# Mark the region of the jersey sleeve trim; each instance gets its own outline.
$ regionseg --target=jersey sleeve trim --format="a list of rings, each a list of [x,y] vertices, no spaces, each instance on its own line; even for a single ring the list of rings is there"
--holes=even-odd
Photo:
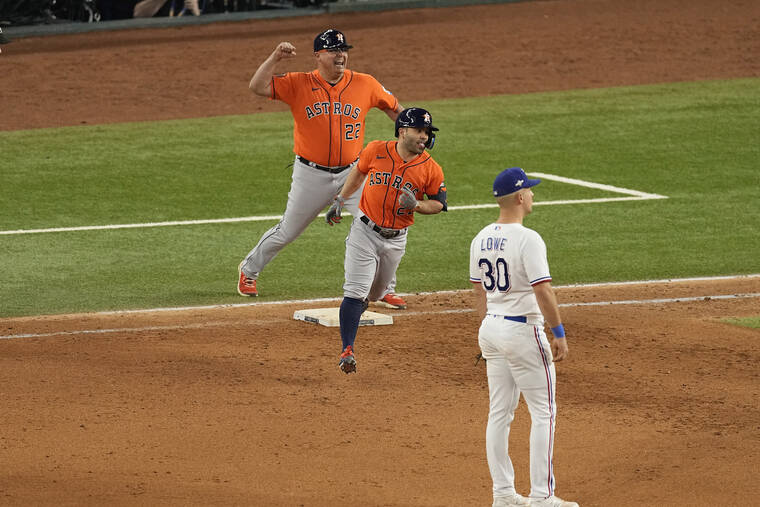
[[[478,278],[474,278],[470,277],[470,282],[475,283],[473,284],[478,284],[482,283],[482,280]]]
[[[549,282],[553,279],[552,278],[551,276],[545,276],[532,281],[530,281],[530,285],[533,286],[537,285],[544,282]]]

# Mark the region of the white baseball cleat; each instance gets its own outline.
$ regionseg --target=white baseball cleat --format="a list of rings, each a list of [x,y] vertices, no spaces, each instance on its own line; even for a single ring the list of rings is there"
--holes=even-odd
[[[516,507],[521,506],[526,507],[530,505],[530,500],[516,493],[511,495],[501,496],[495,496],[492,507]]]
[[[579,503],[567,501],[555,496],[551,496],[546,498],[541,499],[537,498],[532,498],[530,501],[530,507],[579,507]]]

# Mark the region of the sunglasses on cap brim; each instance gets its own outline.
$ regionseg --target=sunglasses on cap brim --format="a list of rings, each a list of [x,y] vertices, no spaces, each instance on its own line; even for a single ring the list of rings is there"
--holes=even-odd
[[[337,53],[348,52],[350,48],[350,46],[341,46],[343,47],[329,48],[321,49],[316,52],[320,53],[325,52],[333,53]]]

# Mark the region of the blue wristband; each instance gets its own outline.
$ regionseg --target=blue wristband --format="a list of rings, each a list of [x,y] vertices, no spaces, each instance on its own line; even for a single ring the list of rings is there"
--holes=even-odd
[[[565,338],[565,333],[564,329],[563,324],[559,324],[558,326],[551,328],[552,333],[554,337],[555,338]]]

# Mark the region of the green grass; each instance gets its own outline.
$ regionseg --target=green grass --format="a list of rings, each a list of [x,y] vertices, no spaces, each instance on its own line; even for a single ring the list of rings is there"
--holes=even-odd
[[[501,169],[511,166],[669,196],[664,200],[537,206],[525,224],[541,232],[547,243],[555,284],[755,273],[760,272],[757,226],[760,222],[760,146],[760,79],[746,79],[439,101],[409,104],[429,108],[440,131],[432,154],[444,168],[451,206],[493,202],[490,192],[492,180]],[[292,121],[288,112],[179,121],[1,132],[2,182],[0,189],[0,231],[11,230],[282,214],[290,181]],[[244,302],[235,292],[236,266],[274,221],[0,236],[0,316]],[[417,216],[398,275],[400,292],[466,288],[468,244],[477,231],[496,216],[496,209],[456,210],[436,216]],[[342,293],[344,240],[349,224],[329,228],[317,219],[300,238],[281,252],[260,277],[261,300],[338,296]],[[537,201],[608,197],[616,194],[547,180],[535,189]],[[392,126],[382,113],[370,112],[365,140],[392,137]]]
[[[760,316],[754,316],[756,317],[735,318],[731,318],[723,319],[724,322],[744,327],[755,329],[760,329]]]

